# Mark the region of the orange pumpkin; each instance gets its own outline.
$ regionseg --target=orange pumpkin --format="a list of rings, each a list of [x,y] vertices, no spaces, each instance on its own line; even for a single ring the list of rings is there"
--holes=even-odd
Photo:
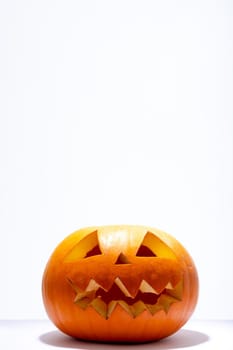
[[[89,340],[115,342],[142,342],[160,339],[172,334],[182,327],[190,317],[197,303],[198,291],[198,278],[195,266],[189,254],[177,240],[168,234],[156,229],[139,226],[124,226],[109,226],[85,228],[77,231],[65,238],[54,251],[47,264],[43,277],[42,289],[45,308],[50,318],[59,329],[70,336],[81,339]]]

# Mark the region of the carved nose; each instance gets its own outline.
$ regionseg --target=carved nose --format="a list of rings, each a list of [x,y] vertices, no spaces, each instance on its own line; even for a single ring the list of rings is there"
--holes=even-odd
[[[131,263],[128,259],[126,255],[122,253],[120,253],[115,263],[116,264],[129,264]]]

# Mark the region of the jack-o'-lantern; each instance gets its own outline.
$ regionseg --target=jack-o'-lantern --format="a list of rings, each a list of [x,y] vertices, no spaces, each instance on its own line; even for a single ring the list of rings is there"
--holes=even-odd
[[[87,340],[117,342],[142,342],[160,339],[172,334],[182,327],[190,317],[196,305],[198,293],[198,276],[193,260],[183,246],[174,238],[166,233],[159,230],[140,226],[109,226],[85,228],[77,231],[65,238],[54,251],[47,264],[43,277],[42,289],[45,308],[50,318],[61,331],[73,337]]]

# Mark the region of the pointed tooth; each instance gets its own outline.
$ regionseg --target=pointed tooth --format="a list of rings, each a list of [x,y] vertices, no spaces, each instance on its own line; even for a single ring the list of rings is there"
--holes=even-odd
[[[74,300],[74,303],[84,309],[90,304],[95,297],[95,291],[94,291],[86,293],[86,292],[81,293],[77,293],[77,294]]]
[[[77,293],[75,297],[74,302],[76,303],[85,298],[86,294],[87,293]]]
[[[84,299],[88,300],[92,300],[95,296],[95,291],[93,290],[94,291],[87,292],[83,292],[77,293],[77,294],[74,300],[75,303],[79,302],[80,300],[84,300]]]
[[[171,283],[172,282],[168,282],[166,286],[164,287],[167,289],[173,289],[173,287]]]
[[[97,290],[102,287],[93,279],[90,279],[89,283],[86,288],[86,292],[95,291],[93,290]]]
[[[132,297],[132,296],[127,289],[118,276],[115,280],[115,283],[125,295],[125,296],[133,298]]]
[[[117,302],[118,301],[115,300],[111,301],[108,305],[107,314],[107,318],[109,318],[115,308],[117,304]]]
[[[101,316],[105,318],[106,320],[107,316],[107,306],[105,302],[100,299],[102,298],[94,298],[96,299],[92,300],[91,304],[90,304],[100,315]]]
[[[167,313],[172,303],[178,302],[179,301],[175,298],[171,296],[164,294],[163,294],[159,297],[158,302],[158,306],[162,306],[165,312]]]
[[[115,300],[111,301],[108,305],[107,316],[107,318],[109,318],[114,310],[117,306],[118,304],[132,317],[134,317],[133,311],[129,305],[125,302],[121,300]]]
[[[158,304],[159,303],[157,303],[153,305],[150,304],[146,304],[147,309],[151,314],[152,316],[157,312],[161,310],[163,310],[163,306]]]
[[[177,299],[178,300],[182,300],[183,286],[183,280],[182,280],[172,289],[168,289],[166,293],[171,296]]]
[[[90,304],[90,300],[86,298],[84,298],[81,300],[75,301],[76,306],[77,305],[81,308],[85,310]]]
[[[144,302],[140,301],[138,301],[132,305],[131,306],[131,310],[133,314],[134,317],[136,317],[144,311],[147,310],[147,307]]]
[[[139,290],[144,293],[151,293],[158,294],[160,293],[156,291],[148,282],[143,279],[139,287]]]
[[[132,312],[131,307],[125,302],[121,300],[118,300],[119,305],[128,313],[129,313],[129,315],[133,317],[134,316]]]

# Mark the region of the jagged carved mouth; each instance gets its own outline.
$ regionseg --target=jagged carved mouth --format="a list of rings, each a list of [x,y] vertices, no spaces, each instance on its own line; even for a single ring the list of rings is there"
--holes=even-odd
[[[74,284],[72,280],[68,280],[72,287],[76,293],[74,300],[74,303],[83,309],[88,307],[92,307],[104,318],[108,319],[117,305],[120,305],[131,317],[136,317],[146,310],[150,312],[153,315],[160,310],[167,312],[172,304],[181,300],[182,294],[183,284],[181,279],[174,287],[169,281],[166,285],[160,292],[153,288],[149,283],[144,280],[141,281],[138,291],[135,295],[132,296],[119,277],[117,277],[109,290],[106,290],[102,287],[92,278],[85,290],[81,290]]]

